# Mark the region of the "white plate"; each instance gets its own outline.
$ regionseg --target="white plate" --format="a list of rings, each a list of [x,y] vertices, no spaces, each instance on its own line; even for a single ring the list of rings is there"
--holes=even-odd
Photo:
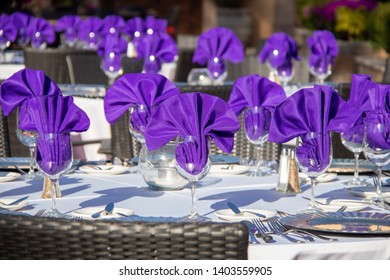
[[[80,217],[84,219],[95,219],[90,216],[93,214],[103,210],[105,206],[100,206],[102,207],[91,207],[75,210],[71,213],[75,216]],[[115,207],[112,214],[110,215],[102,215],[101,214],[100,219],[105,219],[120,218],[124,217],[123,215],[129,216],[133,214],[134,212],[133,210],[124,208],[119,208]],[[117,214],[120,213],[124,215]]]
[[[266,218],[261,218],[262,220],[266,220],[275,216],[276,216],[276,212],[274,211],[264,210],[239,208],[239,209],[245,213],[242,215],[238,215],[234,213],[231,209],[225,209],[217,211],[215,213],[217,217],[223,220],[235,222],[238,222],[244,220],[249,220],[260,218],[260,217],[256,215],[251,213],[245,212],[243,211],[249,211],[264,215],[265,217]]]
[[[344,210],[347,211],[359,211],[365,208],[370,206],[370,204],[362,202],[359,202],[359,200],[355,200],[355,201],[351,200],[341,199],[332,199],[328,205],[321,205],[320,203],[327,203],[327,199],[322,199],[316,198],[316,201],[321,202],[316,204],[322,210],[326,212],[334,212],[341,208],[342,206],[346,206],[348,207]]]
[[[319,175],[316,180],[318,183],[322,183],[331,181],[336,179],[337,177],[337,173],[322,173],[324,174]],[[301,180],[305,180],[308,181],[309,179],[309,177],[307,175],[303,173],[299,173],[299,177]]]
[[[28,205],[28,201],[24,200],[19,203],[14,205],[5,206],[7,205],[0,204],[0,208],[1,208],[9,210],[14,211],[18,210]],[[2,202],[7,204],[11,203],[17,199],[18,198],[12,199],[10,199],[0,198],[0,202]]]
[[[349,192],[353,195],[361,197],[371,198],[376,196],[376,187],[374,186],[359,186],[355,187],[346,187],[345,190]],[[382,189],[382,193],[384,197],[390,197],[390,187],[383,187]]]
[[[12,172],[0,172],[0,182],[7,182],[12,181],[18,179],[21,175],[20,173]]]
[[[250,169],[250,166],[233,164],[234,165],[227,165],[224,164],[220,165],[212,165],[209,172],[210,175],[237,175],[242,174],[246,172]],[[230,167],[229,168],[229,169],[226,168]]]
[[[129,167],[118,165],[84,165],[79,168],[79,170],[89,174],[98,175],[115,175],[124,173],[128,171],[129,171]]]

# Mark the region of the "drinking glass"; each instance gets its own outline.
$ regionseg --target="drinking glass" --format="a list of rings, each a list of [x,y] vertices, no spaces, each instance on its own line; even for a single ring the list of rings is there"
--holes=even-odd
[[[280,67],[279,69],[276,69],[276,73],[281,83],[284,88],[288,86],[288,82],[290,82],[294,75],[294,69],[293,67],[289,68]]]
[[[28,173],[25,176],[25,180],[31,180],[36,179],[37,175],[35,171],[36,161],[35,162],[36,143],[36,139],[38,135],[38,133],[33,131],[29,131],[23,130],[16,128],[16,134],[18,139],[21,143],[29,148],[30,154],[30,165]]]
[[[112,85],[119,76],[123,74],[123,70],[121,64],[121,55],[114,52],[108,52],[110,53],[104,55],[102,59],[101,67],[108,78],[110,80],[108,81],[109,85]]]
[[[70,133],[43,133],[38,135],[37,142],[37,150],[36,159],[38,167],[43,174],[51,180],[51,210],[45,215],[48,217],[65,217],[68,215],[58,212],[56,204],[56,190],[59,189],[59,178],[69,170],[72,164],[72,149]]]
[[[316,82],[319,84],[324,84],[325,79],[329,77],[331,75],[332,71],[332,69],[331,64],[328,64],[325,68],[321,66],[309,66],[309,72],[316,77]]]
[[[190,85],[212,85],[213,83],[209,70],[206,68],[194,68],[190,70],[190,71],[187,78],[187,83]]]
[[[36,178],[37,177],[37,173],[35,171],[36,163],[35,159],[36,153],[36,140],[38,136],[38,133],[34,131],[28,131],[19,129],[19,107],[17,108],[16,117],[17,121],[16,119],[17,126],[16,131],[16,135],[18,139],[21,143],[29,148],[30,156],[30,165],[28,173],[25,176],[25,180],[32,180]]]
[[[314,212],[319,210],[315,199],[315,189],[317,182],[317,177],[322,174],[325,173],[331,164],[332,160],[332,149],[331,134],[329,133],[324,134],[320,133],[310,132],[305,135],[301,136],[301,140],[298,145],[296,152],[296,156],[298,161],[298,165],[302,172],[307,175],[310,179],[311,189],[311,198],[308,209],[309,212],[313,211]]]
[[[260,157],[261,146],[268,140],[270,122],[271,120],[271,112],[265,108],[256,106],[254,107],[249,107],[244,110],[244,128],[247,139],[255,146],[256,152],[256,158],[254,166],[254,169],[251,174],[253,176],[264,176],[259,166],[261,162]]]
[[[197,183],[207,175],[210,169],[211,165],[210,155],[209,154],[208,139],[206,139],[206,151],[204,151],[207,156],[207,161],[202,170],[196,174],[189,173],[178,164],[177,169],[180,175],[182,176],[190,182],[191,190],[191,194],[192,200],[190,213],[186,216],[182,218],[182,221],[195,222],[202,221],[206,221],[210,219],[206,217],[201,215],[200,215],[196,209],[196,203],[197,199],[195,194],[196,188]],[[193,146],[197,144],[194,140],[198,138],[195,136],[188,136],[184,138],[180,137],[176,140],[177,145],[183,145],[182,150],[188,151],[192,150]],[[188,170],[193,170],[198,163],[191,162],[187,162],[186,166]],[[190,155],[183,155],[187,158],[190,158]]]
[[[129,109],[129,130],[132,136],[138,141],[142,144],[146,143],[145,142],[144,135],[144,130],[147,124],[147,120],[149,116],[148,109],[146,105],[140,104],[136,104],[138,105],[132,105]]]
[[[372,198],[372,202],[379,205],[383,203],[384,199],[382,192],[382,184],[381,179],[382,171],[382,167],[390,163],[390,144],[388,139],[390,135],[390,124],[387,124],[375,122],[373,123],[366,123],[363,140],[363,151],[366,158],[371,162],[376,165],[377,169],[376,192],[376,196]]]
[[[353,186],[366,185],[359,177],[359,156],[363,149],[363,141],[364,129],[364,125],[360,125],[352,128],[348,131],[344,132],[340,134],[342,144],[350,151],[354,154],[355,165],[354,172],[354,178],[344,183],[346,185]]]

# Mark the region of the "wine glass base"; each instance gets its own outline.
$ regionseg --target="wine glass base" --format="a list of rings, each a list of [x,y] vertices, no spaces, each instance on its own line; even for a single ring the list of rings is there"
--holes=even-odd
[[[43,175],[42,174],[38,172],[33,172],[35,173],[26,173],[25,178],[24,177],[25,181],[35,180],[38,179],[42,179],[43,177]]]
[[[55,218],[61,218],[72,219],[73,217],[71,216],[60,212],[56,209],[51,209],[44,215],[43,215],[44,217]]]
[[[359,179],[357,180],[351,179],[353,180],[343,182],[342,184],[348,186],[370,186],[372,185],[367,182],[363,181]]]
[[[193,213],[192,213],[179,219],[180,222],[190,222],[188,223],[195,222],[206,222],[212,220],[209,218],[201,215],[197,212]]]

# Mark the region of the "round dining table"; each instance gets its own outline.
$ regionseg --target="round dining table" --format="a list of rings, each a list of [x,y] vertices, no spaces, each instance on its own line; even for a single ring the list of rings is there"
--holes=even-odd
[[[190,213],[191,203],[191,189],[187,186],[181,190],[163,191],[152,190],[145,182],[136,165],[125,169],[124,173],[117,174],[107,171],[84,172],[79,168],[59,179],[62,197],[57,199],[57,207],[60,212],[75,216],[81,215],[89,209],[103,209],[108,204],[113,202],[116,208],[129,214],[129,218],[163,220],[182,217]],[[276,215],[277,211],[294,214],[307,210],[309,201],[302,197],[310,197],[310,184],[302,177],[300,181],[301,192],[290,194],[276,191],[278,176],[276,171],[272,170],[262,177],[256,177],[248,176],[248,172],[229,172],[229,169],[217,169],[211,171],[205,178],[198,182],[196,190],[197,201],[196,206],[199,213],[216,222],[239,221],[239,216],[233,214],[229,215],[228,202],[232,202],[241,209],[253,210],[271,216]],[[361,234],[357,233],[343,234],[320,232],[325,236],[330,236],[338,241],[331,241],[315,238],[310,242],[294,243],[280,235],[273,235],[273,242],[267,243],[261,238],[256,238],[257,242],[248,246],[248,259],[276,260],[311,259],[390,259],[390,234]],[[0,182],[0,201],[6,199],[16,199],[21,197],[28,196],[25,207],[14,211],[35,215],[40,209],[50,209],[51,199],[41,199],[43,184],[43,178],[27,181],[21,176],[12,181]],[[351,175],[338,174],[333,176],[331,181],[321,182],[315,187],[316,198],[321,201],[328,199],[364,199],[346,187],[343,183],[351,179]],[[386,210],[367,204],[358,209],[351,206],[351,210],[359,210],[359,213],[369,212],[388,213]],[[372,183],[372,174],[366,173],[361,176],[367,183]]]

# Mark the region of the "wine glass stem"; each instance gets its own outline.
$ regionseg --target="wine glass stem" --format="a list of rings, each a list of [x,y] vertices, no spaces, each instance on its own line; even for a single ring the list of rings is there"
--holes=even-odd
[[[35,147],[31,147],[29,148],[30,152],[30,168],[28,173],[31,177],[35,172],[34,173],[35,161]]]
[[[359,181],[359,162],[358,157],[359,159],[359,153],[354,153],[355,165],[354,176],[354,180],[352,180],[356,182]]]
[[[256,152],[256,157],[254,165],[254,175],[257,176],[263,176],[262,172],[259,166],[260,166],[261,154],[261,145],[257,145],[255,146]]]
[[[191,210],[190,215],[191,217],[196,215],[197,214],[196,205],[196,199],[197,201],[195,193],[196,187],[196,181],[191,181],[191,195],[192,199]]]
[[[316,209],[317,207],[316,201],[315,198],[315,189],[317,182],[315,177],[310,177],[311,189],[311,196],[310,207]]]
[[[382,174],[382,169],[379,165],[377,168],[377,188],[376,193],[377,191],[377,197],[376,199],[378,202],[383,201],[382,188],[381,176]]]
[[[56,190],[59,188],[58,183],[59,183],[58,179],[51,179],[52,184],[51,185],[51,211],[57,211],[56,201],[56,197],[57,195]]]

